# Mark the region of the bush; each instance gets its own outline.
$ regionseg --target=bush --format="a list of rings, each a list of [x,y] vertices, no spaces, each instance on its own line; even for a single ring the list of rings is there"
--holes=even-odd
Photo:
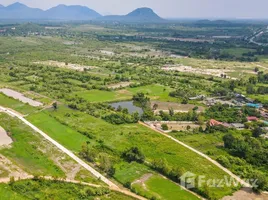
[[[130,162],[135,161],[139,163],[143,163],[145,161],[145,157],[141,151],[136,147],[133,147],[129,149],[124,152],[123,151],[122,157],[128,162]]]
[[[169,129],[167,124],[162,124],[161,126],[163,130],[168,130]]]

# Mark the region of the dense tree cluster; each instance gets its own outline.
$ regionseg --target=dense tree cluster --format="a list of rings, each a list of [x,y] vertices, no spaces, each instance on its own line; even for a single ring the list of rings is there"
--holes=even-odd
[[[134,161],[139,163],[143,163],[145,161],[145,157],[143,153],[140,151],[138,147],[130,147],[132,148],[128,149],[122,153],[122,158],[123,158],[128,162],[132,162]]]

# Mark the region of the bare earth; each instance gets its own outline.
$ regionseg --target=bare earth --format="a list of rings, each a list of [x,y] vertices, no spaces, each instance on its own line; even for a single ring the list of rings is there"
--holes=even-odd
[[[242,188],[242,189],[234,193],[233,196],[227,196],[222,199],[223,200],[268,200],[268,194],[259,194],[253,193],[251,189],[249,188]]]
[[[2,155],[0,153],[0,167],[7,171],[8,172],[8,176],[3,178],[0,178],[0,182],[5,182],[5,180],[8,180],[9,182],[10,177],[18,178],[25,179],[23,178],[28,178],[30,175],[15,165],[8,159]]]
[[[6,131],[0,126],[0,147],[2,146],[6,146],[10,145],[13,141],[12,140],[8,135]]]
[[[46,61],[34,62],[34,64],[39,64],[51,66],[56,67],[62,68],[71,69],[79,71],[84,71],[84,69],[94,69],[98,67],[94,66],[85,66],[77,64],[66,63],[64,62],[53,61],[49,60],[51,61]]]
[[[32,106],[37,107],[42,106],[43,104],[39,102],[26,97],[21,93],[18,92],[11,89],[3,88],[4,89],[0,89],[0,93],[1,92],[7,96],[11,97],[20,101],[24,103],[27,103]]]
[[[115,89],[123,87],[126,87],[130,85],[131,84],[133,83],[131,82],[119,82],[121,83],[112,84],[108,86],[108,88]]]
[[[170,108],[174,108],[172,109],[176,112],[186,112],[190,111],[194,108],[196,107],[195,105],[189,104],[180,104],[172,102],[165,102],[153,101],[151,102],[151,106],[153,109],[153,105],[156,104],[158,105],[157,110],[154,112],[158,113],[161,110],[165,111],[163,112],[168,112]],[[204,107],[201,106],[197,106],[198,107],[197,113],[198,112],[202,112],[204,111]]]
[[[233,72],[233,70],[225,69],[210,69],[194,68],[190,66],[178,65],[168,65],[161,68],[166,71],[175,71],[189,73],[200,74],[204,75],[208,75],[212,76],[221,77],[222,74],[225,74],[225,76],[227,72]],[[231,78],[229,77],[227,76],[227,78]]]

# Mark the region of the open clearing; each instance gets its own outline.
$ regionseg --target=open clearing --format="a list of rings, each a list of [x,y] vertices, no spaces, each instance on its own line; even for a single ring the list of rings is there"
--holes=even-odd
[[[50,61],[44,61],[34,62],[34,64],[38,64],[51,66],[56,67],[62,68],[75,70],[80,71],[84,71],[84,69],[95,69],[98,67],[94,66],[85,66],[77,64],[73,64],[69,63],[61,62],[49,60]]]
[[[168,130],[170,131],[174,130],[175,131],[181,131],[192,130],[200,127],[200,125],[196,124],[192,122],[185,122],[179,121],[181,122],[173,121],[175,122],[170,121],[166,122],[145,122],[151,126],[155,126],[154,127],[161,130],[162,129],[161,126],[163,124],[167,124],[168,126]],[[201,127],[205,128],[205,126],[203,126]]]
[[[8,107],[19,112],[23,114],[28,114],[37,110],[37,107],[34,107],[27,104],[25,104],[11,97],[9,97],[1,93],[0,94],[0,105],[7,107]]]
[[[3,129],[0,125],[0,147],[2,146],[6,146],[11,144],[12,143],[12,139],[10,138],[5,130],[6,129]]]
[[[244,200],[268,200],[268,194],[263,194],[265,193],[259,194],[253,193],[251,189],[247,188],[242,188],[242,189],[236,192],[231,196],[227,196],[222,199],[223,200],[241,200],[239,199]]]
[[[205,75],[213,76],[218,77],[222,77],[222,75],[226,75],[227,73],[234,72],[233,70],[221,69],[208,69],[194,68],[190,66],[178,65],[167,65],[163,67],[162,66],[162,70],[169,71],[176,71],[180,72],[191,73]],[[229,77],[227,76],[227,78],[231,78]]]
[[[121,83],[112,84],[108,86],[108,88],[115,89],[119,88],[126,87],[132,84],[132,82],[119,82]]]
[[[153,199],[153,198],[157,199],[174,200],[187,200],[192,199],[190,200],[195,200],[199,199],[198,197],[191,193],[187,191],[182,189],[179,185],[175,184],[171,181],[159,175],[148,174],[144,174],[140,179],[136,180],[133,184],[133,188],[139,193],[145,196],[149,199]]]
[[[155,101],[151,101],[151,107],[153,108],[154,105],[157,104],[157,109],[154,111],[157,113],[161,110],[165,112],[168,112],[171,108],[176,112],[188,112],[192,110],[196,107],[198,107],[199,108],[195,111],[198,112],[202,112],[206,109],[204,107],[200,106],[196,106],[192,104],[180,104],[172,102],[165,102]]]
[[[43,106],[43,104],[39,102],[26,97],[21,93],[18,92],[11,89],[3,88],[4,89],[0,89],[0,93],[1,92],[6,95],[6,96],[11,97],[18,100],[22,102],[30,105],[36,107]]]
[[[116,152],[121,152],[128,148],[134,144],[140,149],[141,149],[149,162],[161,158],[166,159],[168,166],[173,167],[190,168],[192,173],[206,175],[207,178],[213,177],[222,178],[226,173],[202,157],[182,146],[141,125],[137,124],[115,125],[110,124],[102,120],[88,115],[82,112],[74,111],[65,107],[61,107],[55,112],[49,111],[49,110],[33,114],[27,117],[31,122],[69,149],[76,152],[80,150],[82,144],[89,140],[87,137],[75,131],[64,131],[64,129],[71,127],[78,130],[83,126],[83,130],[93,134],[94,138],[104,141],[104,145]],[[231,193],[231,188],[223,187],[225,188],[211,188],[210,193],[218,199]],[[64,120],[64,125],[60,123],[56,119]],[[91,144],[96,144],[95,139],[91,140]],[[66,113],[70,113],[70,117],[66,118]],[[165,149],[168,145],[169,149]]]

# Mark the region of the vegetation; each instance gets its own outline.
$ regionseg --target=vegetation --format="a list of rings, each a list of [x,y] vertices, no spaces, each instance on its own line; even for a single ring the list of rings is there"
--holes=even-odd
[[[252,102],[268,106],[267,89],[268,78],[267,48],[250,42],[255,33],[267,28],[262,24],[252,22],[229,23],[218,21],[200,21],[169,24],[117,24],[93,22],[77,24],[68,23],[42,24],[0,24],[0,37],[0,87],[12,88],[31,98],[44,103],[43,107],[35,108],[0,94],[0,105],[24,114],[27,119],[54,139],[73,152],[109,178],[112,178],[133,191],[152,199],[173,199],[178,196],[182,199],[197,199],[194,195],[177,187],[181,176],[187,171],[210,178],[222,179],[227,174],[202,157],[169,139],[137,123],[139,121],[185,121],[198,125],[193,131],[181,132],[171,131],[169,134],[185,142],[208,155],[236,174],[244,178],[259,178],[260,184],[256,191],[267,190],[267,141],[262,137],[266,134],[264,121],[248,123],[246,117],[254,116],[264,120],[263,113],[256,109],[245,106],[248,97],[252,97]],[[28,127],[17,120],[0,113],[0,125],[10,133],[14,144],[9,148],[1,148],[1,153],[24,170],[32,174],[59,177],[67,176],[53,161],[54,148],[51,153],[43,150],[50,146]],[[37,179],[0,186],[0,195],[5,187],[7,192],[4,197],[12,199],[56,199],[60,197],[68,199],[128,199],[126,197],[103,188],[96,188],[60,182]],[[207,199],[219,199],[234,192],[239,187],[209,188],[205,184],[192,190]],[[238,130],[221,126],[204,126],[211,118],[226,123],[244,123],[245,130]],[[142,114],[120,106],[115,110],[110,103],[122,101],[133,101],[134,105],[142,108]],[[98,182],[81,169],[75,176],[78,181]],[[168,103],[180,104],[184,107],[192,106],[188,111],[179,112]],[[161,124],[163,130],[169,130],[169,123]],[[137,184],[137,180],[144,179],[145,190],[142,184]],[[262,38],[255,38],[256,41],[265,40],[266,34],[262,34]],[[210,103],[205,99],[213,99],[216,103]],[[167,105],[165,109],[161,107],[162,103]],[[198,107],[206,109],[203,113]]]
[[[36,178],[32,180],[27,180],[15,182],[8,185],[2,184],[0,186],[0,194],[3,199],[22,199],[24,200],[43,199],[51,198],[56,199],[89,199],[93,198],[108,199],[134,199],[124,195],[120,193],[114,192],[106,188],[95,188],[83,185],[62,182],[60,181],[48,181],[41,178]]]

